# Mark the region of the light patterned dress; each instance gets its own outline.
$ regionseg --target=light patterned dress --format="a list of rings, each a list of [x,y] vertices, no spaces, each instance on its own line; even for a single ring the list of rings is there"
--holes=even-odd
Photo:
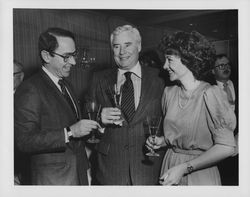
[[[216,144],[221,144],[234,147],[235,145],[233,132],[236,125],[236,119],[234,113],[226,100],[223,100],[222,91],[216,86],[212,86],[205,82],[201,82],[197,88],[193,92],[190,98],[184,106],[180,104],[180,97],[182,89],[178,86],[166,87],[162,99],[162,106],[165,118],[164,119],[164,135],[167,142],[168,140],[172,147],[167,150],[162,164],[161,175],[170,168],[193,159],[206,151]],[[196,171],[183,177],[180,182],[180,185],[221,185],[219,172],[216,166],[211,166],[211,167]]]

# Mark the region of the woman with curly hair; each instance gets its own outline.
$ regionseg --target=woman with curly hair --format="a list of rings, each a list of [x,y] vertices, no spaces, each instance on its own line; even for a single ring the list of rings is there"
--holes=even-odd
[[[215,51],[211,45],[202,35],[197,32],[185,33],[187,32],[177,32],[172,35],[163,37],[160,44],[160,50],[164,53],[166,61],[163,68],[167,70],[171,81],[178,81],[177,85],[166,87],[162,99],[162,107],[164,115],[163,128],[164,132],[164,136],[154,138],[150,137],[146,140],[149,148],[156,149],[167,146],[168,148],[163,161],[160,178],[160,184],[165,185],[221,185],[220,176],[216,164],[220,161],[234,154],[235,143],[233,133],[236,123],[236,118],[228,102],[224,99],[221,91],[217,86],[213,86],[205,82],[207,75],[212,68],[214,63]]]

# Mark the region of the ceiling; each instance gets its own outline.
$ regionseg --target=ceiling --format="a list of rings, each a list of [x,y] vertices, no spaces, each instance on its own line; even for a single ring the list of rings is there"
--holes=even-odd
[[[189,31],[195,30],[208,37],[214,40],[238,40],[238,10],[105,10],[101,10],[91,10],[105,15],[109,17],[115,16],[124,18],[129,22],[138,26],[142,25],[155,27],[162,28],[171,28],[191,32]]]

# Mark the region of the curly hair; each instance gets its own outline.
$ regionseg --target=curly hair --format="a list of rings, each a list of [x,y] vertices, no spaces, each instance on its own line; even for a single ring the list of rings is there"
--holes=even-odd
[[[195,31],[189,33],[180,31],[175,33],[171,35],[165,35],[161,40],[159,45],[159,49],[163,54],[170,55],[175,55],[181,58],[182,63],[193,73],[194,77],[198,80],[206,80],[207,76],[212,69],[214,64],[216,51],[210,42],[203,36],[199,33]]]

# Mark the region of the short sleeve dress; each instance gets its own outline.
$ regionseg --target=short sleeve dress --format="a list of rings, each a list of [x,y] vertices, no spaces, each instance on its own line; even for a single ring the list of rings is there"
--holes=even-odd
[[[193,92],[189,99],[184,106],[180,104],[180,96],[182,89],[178,86],[166,87],[162,99],[162,106],[164,114],[164,134],[165,138],[169,143],[171,148],[168,149],[166,153],[162,164],[161,175],[170,168],[185,162],[192,160],[216,144],[221,144],[234,147],[235,143],[233,132],[236,125],[236,120],[235,115],[229,104],[224,98],[221,91],[218,86],[212,86],[205,82],[201,82],[197,88]],[[211,167],[196,171],[183,177],[180,182],[180,185],[221,185],[219,172],[216,166],[211,166]]]

